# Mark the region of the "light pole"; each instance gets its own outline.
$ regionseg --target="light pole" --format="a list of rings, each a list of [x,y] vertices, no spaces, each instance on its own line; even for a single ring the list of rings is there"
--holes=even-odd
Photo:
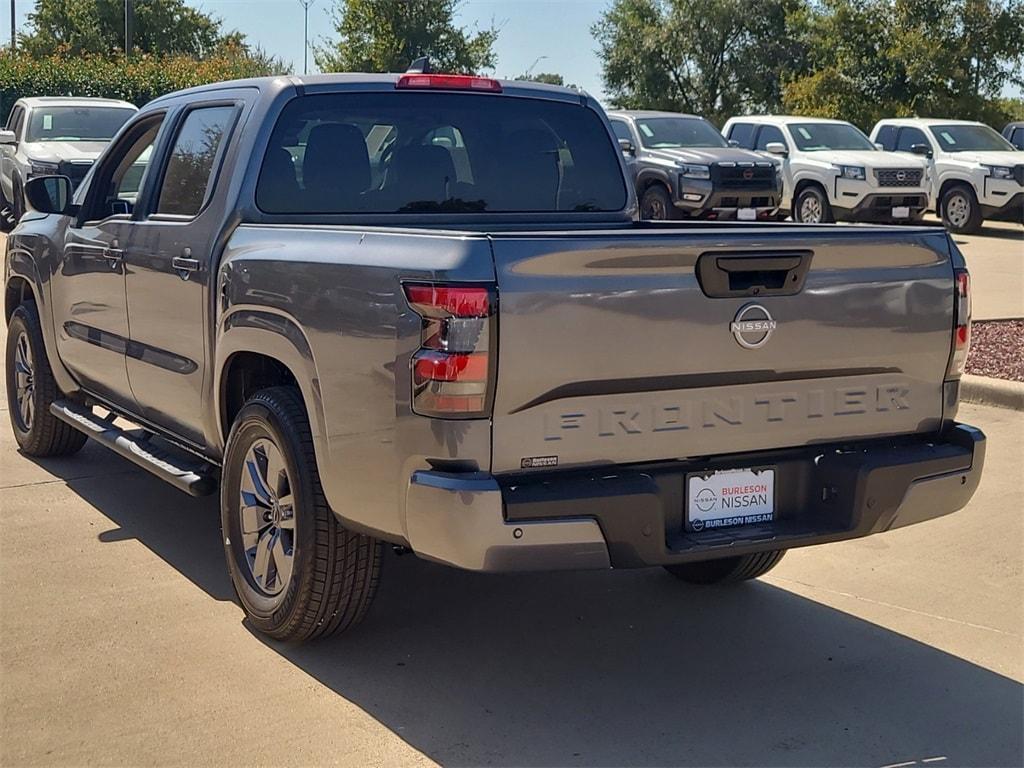
[[[315,0],[297,0],[304,7],[304,74],[308,74],[308,20],[309,8],[314,4]]]
[[[133,9],[132,0],[124,0],[124,54],[127,59],[130,54],[132,46],[132,33]]]
[[[11,42],[11,50],[16,51],[16,41],[15,0],[10,0],[10,20]]]

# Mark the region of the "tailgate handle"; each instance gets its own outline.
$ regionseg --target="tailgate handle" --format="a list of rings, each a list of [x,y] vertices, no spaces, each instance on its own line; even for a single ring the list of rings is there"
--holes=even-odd
[[[782,253],[746,253],[712,252],[701,254],[696,263],[697,278],[706,296],[713,298],[727,298],[757,296],[781,296],[798,294],[802,289],[813,257],[813,251],[789,251]]]

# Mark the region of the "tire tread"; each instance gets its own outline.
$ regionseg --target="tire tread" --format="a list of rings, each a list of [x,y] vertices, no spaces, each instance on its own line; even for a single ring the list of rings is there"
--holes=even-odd
[[[11,332],[20,324],[24,325],[29,337],[33,359],[33,381],[37,396],[32,428],[25,434],[16,427],[15,416],[16,403],[14,383],[11,379],[13,367],[8,359],[8,402],[12,424],[19,447],[25,454],[39,458],[69,456],[79,451],[88,439],[86,435],[53,415],[49,409],[51,404],[63,397],[52,372],[46,353],[38,311],[34,302],[27,302],[16,308],[8,325],[8,347],[14,344],[18,333]]]
[[[328,505],[319,477],[312,435],[304,403],[296,388],[283,386],[260,390],[245,405],[260,405],[275,414],[285,432],[294,438],[303,466],[297,470],[308,473],[312,492],[310,508],[315,529],[314,540],[313,571],[306,594],[297,593],[296,600],[301,604],[285,625],[273,628],[261,627],[262,631],[279,640],[302,641],[324,637],[347,630],[363,619],[376,593],[381,563],[381,543],[372,537],[346,529]]]

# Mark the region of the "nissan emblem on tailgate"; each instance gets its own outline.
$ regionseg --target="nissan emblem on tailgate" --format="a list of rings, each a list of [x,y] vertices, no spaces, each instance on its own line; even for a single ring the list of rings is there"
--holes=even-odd
[[[755,349],[764,345],[769,339],[777,324],[766,308],[758,304],[748,304],[741,308],[730,325],[730,329],[736,340],[743,347],[749,349]]]

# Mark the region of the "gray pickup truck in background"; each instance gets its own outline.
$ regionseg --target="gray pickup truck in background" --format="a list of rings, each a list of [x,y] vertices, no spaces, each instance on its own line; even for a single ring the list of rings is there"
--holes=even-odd
[[[74,186],[79,183],[109,141],[137,109],[132,103],[114,99],[57,96],[21,98],[12,106],[5,129],[0,131],[0,225],[6,219],[15,224],[24,212],[24,185],[32,177],[57,174],[67,176]]]
[[[955,419],[970,331],[969,281],[961,254],[942,230],[743,223],[638,223],[636,197],[608,119],[593,99],[574,90],[466,76],[348,74],[241,81],[198,88],[156,99],[131,118],[73,195],[66,177],[36,177],[25,186],[30,210],[8,239],[4,270],[9,412],[17,443],[28,456],[71,455],[90,437],[195,496],[219,491],[226,561],[241,604],[254,627],[278,639],[303,640],[347,628],[364,616],[377,584],[383,542],[461,568],[485,571],[660,566],[687,582],[722,584],[760,576],[788,549],[874,534],[950,513],[966,505],[980,482],[985,436]],[[142,164],[142,180],[125,181]]]
[[[613,111],[608,113],[609,120],[632,172],[639,204],[641,218],[646,220],[701,219],[727,220],[732,219],[751,220],[775,218],[782,200],[782,180],[776,162],[752,151],[730,144],[712,124],[699,116],[655,111]]]

